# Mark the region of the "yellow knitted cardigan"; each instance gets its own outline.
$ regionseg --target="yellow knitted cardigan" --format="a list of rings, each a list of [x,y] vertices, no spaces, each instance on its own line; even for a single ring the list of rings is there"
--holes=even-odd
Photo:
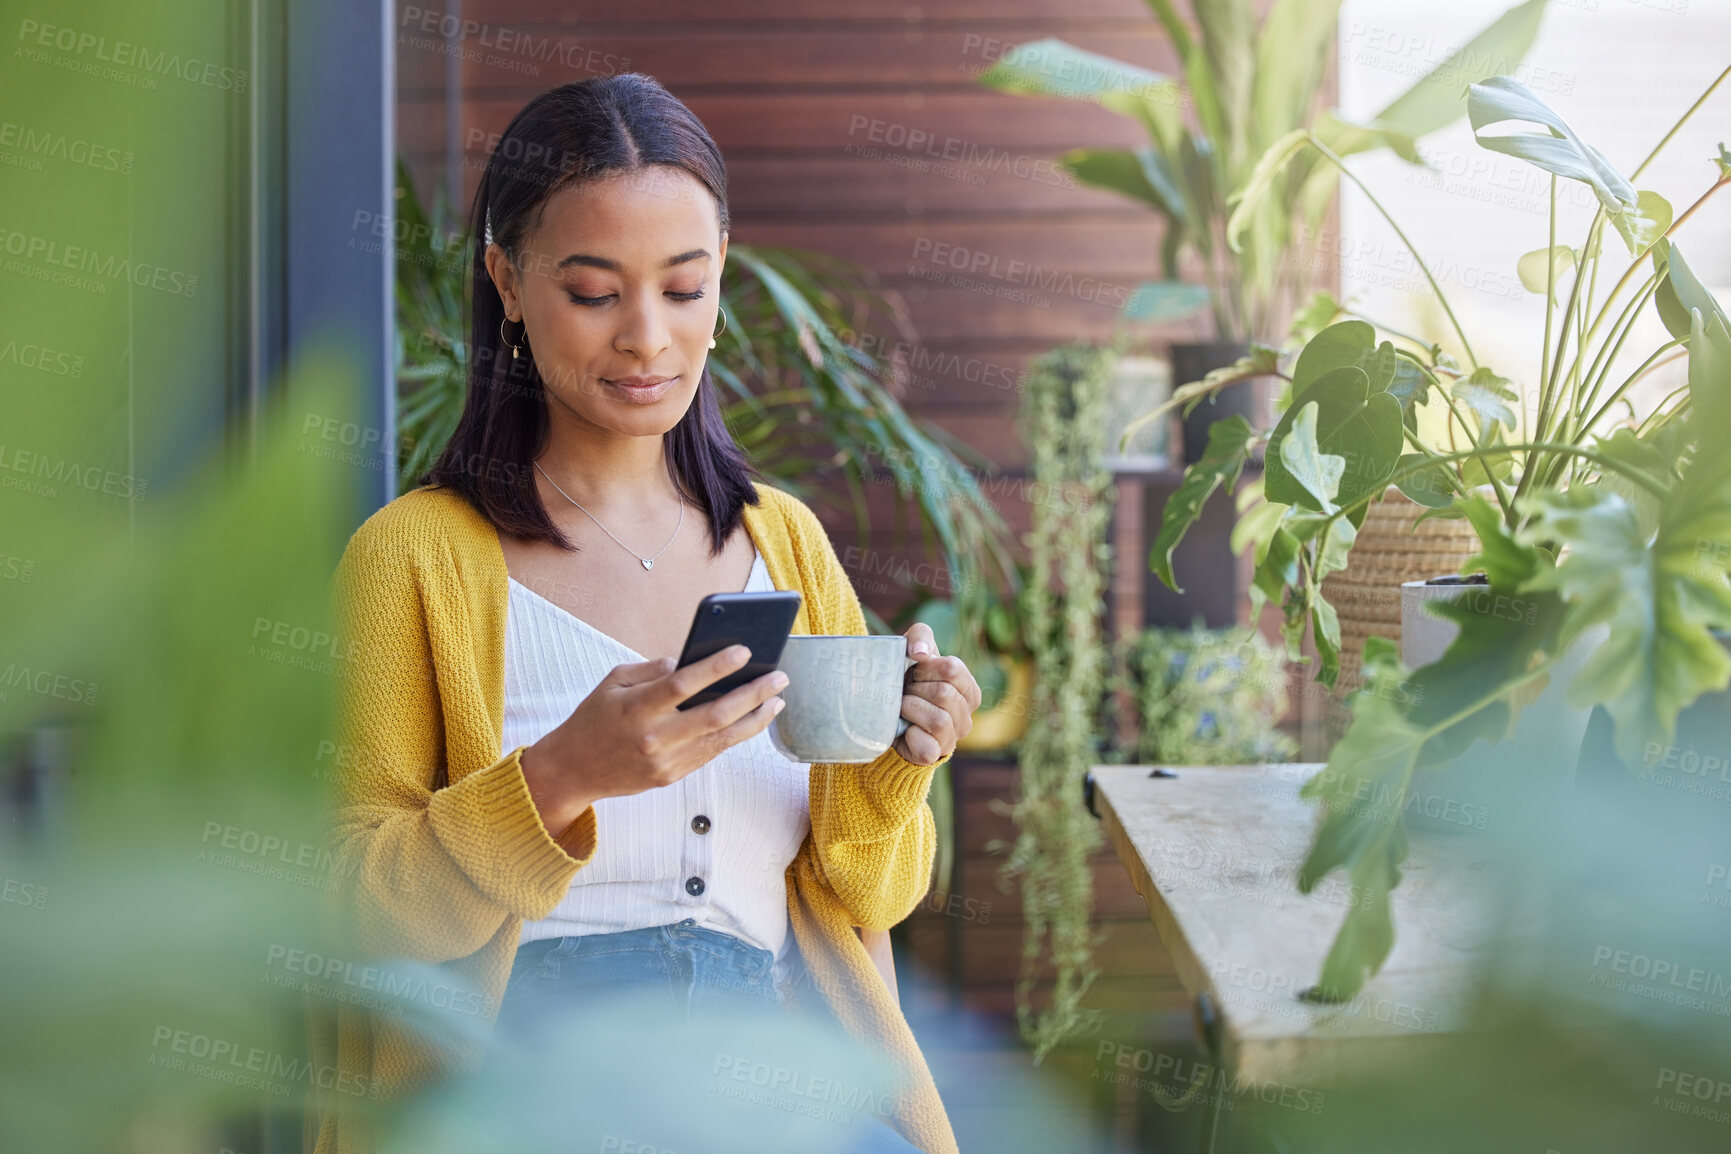
[[[407,493],[373,514],[352,536],[332,582],[338,626],[355,656],[343,693],[341,721],[347,766],[340,783],[336,824],[347,876],[344,913],[358,950],[367,956],[443,963],[482,992],[489,1020],[496,1015],[525,920],[548,916],[596,851],[597,827],[591,807],[555,840],[541,823],[520,769],[520,748],[502,752],[503,647],[508,595],[507,570],[495,528],[459,492],[430,486]],[[852,927],[885,929],[905,918],[926,892],[935,846],[935,823],[926,799],[935,766],[915,766],[891,750],[869,765],[813,764],[809,780],[810,832],[785,876],[790,927],[816,987],[849,1034],[889,1055],[904,1079],[895,1096],[897,1129],[928,1154],[956,1154],[956,1140],[917,1042]],[[856,634],[867,632],[859,602],[821,524],[803,502],[759,484],[759,504],[745,506],[744,523],[776,587],[804,595],[793,633]],[[338,1068],[388,1100],[480,1059],[475,1046],[433,1051],[390,1018],[340,1006],[334,1040]],[[361,1154],[377,1145],[365,1117],[339,1106],[322,1111],[316,1154]]]

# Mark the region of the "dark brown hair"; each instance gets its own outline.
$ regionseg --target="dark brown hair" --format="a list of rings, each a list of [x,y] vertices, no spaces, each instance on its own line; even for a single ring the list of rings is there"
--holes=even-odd
[[[471,350],[465,406],[452,438],[420,482],[460,490],[497,528],[515,536],[574,548],[549,517],[534,481],[533,459],[544,449],[549,428],[545,386],[531,355],[507,356],[501,332],[504,305],[488,274],[484,256],[489,237],[517,264],[523,239],[537,226],[545,202],[557,190],[615,172],[640,172],[655,164],[680,169],[694,176],[715,198],[721,231],[729,230],[725,167],[719,149],[695,114],[650,76],[628,73],[567,84],[538,95],[517,114],[491,153],[470,213],[474,250],[471,283]],[[688,411],[665,438],[665,454],[672,479],[686,498],[706,513],[712,552],[717,552],[742,519],[742,506],[758,502],[751,482],[755,471],[723,423],[714,380],[706,365]]]

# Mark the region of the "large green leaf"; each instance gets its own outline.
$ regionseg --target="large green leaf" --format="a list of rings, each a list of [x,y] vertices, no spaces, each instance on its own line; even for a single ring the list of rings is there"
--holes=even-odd
[[[1713,294],[1705,288],[1684,260],[1677,245],[1662,237],[1652,246],[1651,253],[1655,270],[1662,277],[1654,295],[1655,305],[1662,321],[1673,338],[1686,339],[1691,335],[1691,311],[1700,311],[1705,317],[1716,318],[1723,325],[1731,329],[1731,324]]]
[[[1297,562],[1299,547],[1297,540],[1283,528],[1277,527],[1269,537],[1256,561],[1250,593],[1252,602],[1252,620],[1259,616],[1262,605],[1270,601],[1278,601],[1286,588],[1297,583],[1299,575]],[[1266,506],[1282,510],[1285,506]]]
[[[1249,145],[1249,127],[1253,73],[1256,67],[1255,44],[1256,23],[1249,0],[1208,0],[1193,7],[1201,32],[1199,40],[1201,51],[1208,64],[1208,73],[1223,130],[1216,137],[1228,173],[1234,172],[1243,161]]]
[[[1517,542],[1509,534],[1501,512],[1482,496],[1475,493],[1462,498],[1456,504],[1475,531],[1480,541],[1480,551],[1472,556],[1461,566],[1460,573],[1465,574],[1483,571],[1491,585],[1500,588],[1521,588],[1539,573],[1542,566],[1541,555],[1537,550]]]
[[[1151,147],[1142,147],[1134,150],[1133,156],[1142,170],[1144,181],[1167,203],[1170,214],[1179,225],[1189,227],[1192,222],[1208,215],[1205,207],[1190,203],[1186,198],[1186,188],[1181,175],[1174,167],[1171,157],[1178,156],[1178,164],[1182,164],[1181,142],[1166,153]]]
[[[1292,387],[1295,393],[1302,392],[1327,372],[1346,366],[1356,367],[1367,373],[1369,393],[1390,392],[1399,377],[1404,390],[1396,396],[1404,408],[1411,403],[1410,391],[1417,387],[1402,375],[1400,357],[1391,342],[1376,343],[1374,329],[1365,321],[1347,320],[1330,325],[1306,342],[1293,366]]]
[[[1629,765],[1637,764],[1647,743],[1670,744],[1678,712],[1706,691],[1724,688],[1731,675],[1731,659],[1709,629],[1731,625],[1731,589],[1726,582],[1722,543],[1731,540],[1731,481],[1722,454],[1704,454],[1665,504],[1657,533],[1649,544],[1633,506],[1605,486],[1535,492],[1528,498],[1532,520],[1522,533],[1525,541],[1551,540],[1567,543],[1568,551],[1553,572],[1543,575],[1534,587],[1554,589],[1571,602],[1571,635],[1602,622],[1611,626],[1607,639],[1594,651],[1570,688],[1571,699],[1580,705],[1602,704],[1614,722],[1616,751]]]
[[[1313,578],[1318,583],[1328,575],[1344,570],[1348,564],[1350,551],[1356,540],[1356,527],[1348,520],[1302,509],[1295,509],[1288,515],[1284,527],[1300,542],[1317,541],[1313,557]]]
[[[1171,0],[1148,0],[1148,5],[1160,21],[1180,58],[1185,56],[1194,48],[1193,38],[1190,28],[1178,14]]]
[[[1417,406],[1426,402],[1434,379],[1430,372],[1409,355],[1397,351],[1392,374],[1386,391],[1401,404],[1403,422],[1408,429],[1417,430]]]
[[[1421,453],[1402,454],[1397,469],[1398,473],[1404,474],[1396,483],[1402,494],[1417,503],[1433,509],[1444,508],[1453,504],[1456,487],[1451,481],[1447,465],[1435,464],[1421,471],[1407,473],[1408,468],[1414,468],[1430,458]]]
[[[1498,422],[1513,431],[1518,419],[1510,403],[1519,399],[1508,380],[1499,376],[1489,369],[1481,367],[1468,376],[1457,381],[1451,390],[1453,396],[1477,415],[1481,433],[1485,433]]]
[[[1184,101],[1177,83],[1166,75],[1077,47],[1057,38],[1046,39],[1015,45],[976,78],[981,85],[1009,93],[1052,96],[1097,103],[1134,118],[1137,113],[1125,97],[1153,99],[1172,109],[1175,115]]]
[[[1371,325],[1361,320],[1346,320],[1328,326],[1307,342],[1301,350],[1293,368],[1293,388],[1295,393],[1302,391],[1325,373],[1336,368],[1351,366],[1363,368],[1367,354],[1376,346],[1375,333]]]
[[[1467,106],[1476,141],[1484,148],[1522,159],[1556,175],[1585,183],[1592,188],[1607,212],[1615,216],[1637,206],[1637,194],[1632,184],[1597,150],[1580,138],[1562,117],[1512,77],[1498,76],[1470,86]],[[1545,126],[1547,133],[1516,132],[1504,135],[1486,135],[1483,129],[1512,121],[1528,122]]]
[[[1256,558],[1260,559],[1269,537],[1280,522],[1288,507],[1265,501],[1262,477],[1255,477],[1237,486],[1235,500],[1238,517],[1229,536],[1229,549],[1238,555],[1254,545]]]
[[[1182,141],[1190,132],[1182,113],[1187,102],[1176,84],[1161,83],[1152,87],[1144,86],[1124,92],[1102,94],[1098,101],[1101,106],[1139,121],[1160,154],[1168,159],[1176,157]]]
[[[1515,717],[1511,693],[1555,647],[1563,608],[1554,594],[1525,592],[1513,584],[1466,587],[1457,599],[1432,603],[1431,611],[1460,625],[1458,634],[1440,661],[1409,673],[1399,664],[1392,643],[1373,637],[1365,646],[1362,689],[1352,697],[1353,721],[1324,768],[1306,783],[1301,795],[1323,803],[1324,812],[1297,883],[1308,894],[1332,870],[1345,867],[1363,899],[1351,907],[1324,962],[1318,985],[1305,997],[1330,1003],[1350,999],[1386,959],[1392,943],[1389,892],[1399,880],[1408,845],[1403,821],[1406,797],[1415,773],[1448,767],[1478,740],[1499,741]],[[1529,572],[1544,565],[1537,551],[1504,538],[1509,549],[1527,554],[1524,565],[1506,561],[1501,567],[1512,572]],[[1499,535],[1499,527],[1487,522],[1487,531]]]
[[[1267,601],[1281,599],[1284,588],[1298,582],[1297,556],[1298,542],[1282,525],[1291,507],[1263,500],[1262,478],[1256,478],[1239,486],[1236,500],[1239,516],[1229,536],[1229,548],[1236,555],[1251,549],[1254,574],[1250,590],[1253,621]]]
[[[1396,126],[1379,120],[1355,120],[1347,117],[1337,109],[1329,109],[1318,116],[1312,125],[1312,130],[1319,141],[1339,157],[1387,146],[1408,163],[1423,164],[1424,159],[1417,149],[1416,139]],[[1332,164],[1318,163],[1310,176],[1325,175],[1329,178],[1325,187],[1332,188],[1339,172]],[[1306,201],[1317,196],[1321,189],[1304,193]],[[1464,112],[1464,100],[1460,106]]]
[[[1631,254],[1640,257],[1667,232],[1673,222],[1673,208],[1663,196],[1647,190],[1640,190],[1637,195],[1637,205],[1633,208],[1612,216],[1612,222],[1624,240]]]
[[[1232,194],[1227,203],[1234,206],[1226,228],[1227,242],[1234,252],[1243,252],[1242,238],[1256,217],[1268,204],[1278,185],[1279,178],[1293,159],[1308,144],[1308,132],[1303,129],[1296,129],[1274,141],[1259,158],[1244,184]]]
[[[1408,718],[1424,726],[1428,735],[1415,764],[1418,769],[1444,769],[1479,740],[1498,742],[1506,736],[1518,712],[1512,689],[1543,666],[1544,658],[1556,655],[1565,618],[1561,599],[1551,592],[1533,588],[1531,581],[1521,585],[1466,585],[1455,599],[1430,602],[1427,612],[1455,622],[1461,629],[1441,660],[1414,671],[1409,680],[1413,703]],[[1528,562],[1534,572],[1549,573],[1549,560],[1530,546],[1532,556]],[[1508,559],[1502,563],[1513,570],[1519,564]]]
[[[1317,138],[1339,157],[1386,147],[1412,164],[1425,163],[1416,146],[1416,139],[1450,124],[1466,112],[1465,84],[1501,73],[1513,72],[1536,36],[1545,0],[1529,0],[1511,9],[1444,60],[1376,116],[1366,121],[1351,121],[1334,109],[1323,113],[1312,126]],[[1299,187],[1295,200],[1304,220],[1318,227],[1332,202],[1339,178],[1338,169],[1320,159],[1306,157],[1294,165]]]
[[[1286,475],[1301,487],[1314,503],[1313,507],[1332,514],[1337,508],[1334,500],[1347,462],[1343,457],[1323,453],[1318,446],[1316,431],[1318,402],[1310,401],[1300,407],[1279,447],[1279,455]]]
[[[1691,313],[1691,327],[1688,383],[1694,418],[1699,427],[1699,444],[1722,461],[1728,457],[1722,448],[1731,438],[1731,324],[1722,312],[1693,309]]]
[[[1151,569],[1170,588],[1181,594],[1172,571],[1172,554],[1215,491],[1224,482],[1229,490],[1236,484],[1256,433],[1242,416],[1237,414],[1211,424],[1208,443],[1201,459],[1187,469],[1181,483],[1168,499],[1163,511],[1160,529],[1151,551],[1149,562]]]
[[[1494,479],[1498,481],[1508,480],[1513,476],[1516,464],[1514,453],[1509,449],[1500,424],[1493,423],[1483,428],[1477,450],[1474,455],[1459,462],[1460,481],[1470,489],[1491,486]]]
[[[1282,134],[1307,124],[1326,62],[1332,54],[1334,28],[1341,0],[1275,0],[1255,41],[1255,69],[1252,82],[1250,144],[1261,150]]]
[[[1282,457],[1281,444],[1290,433],[1299,411],[1310,402],[1317,402],[1316,440],[1321,451],[1344,459],[1347,467],[1340,481],[1337,503],[1343,506],[1384,487],[1398,464],[1404,440],[1400,402],[1385,391],[1372,393],[1365,370],[1349,365],[1329,369],[1298,394],[1271,434],[1266,459],[1265,488],[1269,500],[1314,509],[1321,508],[1307,488],[1290,474]]]
[[[1326,599],[1319,584],[1309,592],[1309,612],[1312,625],[1312,641],[1317,654],[1318,666],[1317,680],[1331,689],[1336,685],[1340,666],[1339,656],[1341,643],[1340,625],[1337,612]]]
[[[1309,559],[1309,579],[1286,601],[1283,628],[1289,650],[1296,658],[1306,623],[1310,625],[1318,662],[1317,680],[1330,687],[1334,686],[1339,675],[1341,636],[1338,614],[1323,594],[1323,580],[1330,574],[1345,569],[1356,537],[1357,525],[1354,520],[1294,507],[1284,520],[1283,528],[1300,547],[1309,546],[1304,555]]]
[[[1161,174],[1161,184],[1150,180],[1151,171],[1133,151],[1110,149],[1077,149],[1065,153],[1059,159],[1060,165],[1074,175],[1081,183],[1124,195],[1147,204],[1175,219],[1182,220],[1187,210],[1180,190]]]
[[[1565,244],[1530,251],[1517,260],[1517,274],[1527,292],[1545,294],[1549,285],[1551,305],[1557,305],[1556,293],[1562,286],[1562,277],[1577,265],[1576,251]]]
[[[1536,37],[1546,0],[1529,0],[1508,10],[1375,116],[1375,122],[1417,138],[1452,123],[1466,111],[1463,86],[1495,76],[1514,72]],[[1350,152],[1360,150],[1349,145]]]
[[[1353,904],[1324,962],[1319,983],[1304,995],[1313,1001],[1341,1002],[1355,994],[1386,958],[1394,942],[1388,894],[1399,881],[1409,845],[1401,806],[1426,734],[1407,719],[1393,694],[1361,692],[1355,696],[1353,722],[1333,751],[1328,764],[1305,784],[1300,796],[1320,802],[1324,813],[1297,879],[1301,893],[1310,893],[1333,869],[1346,868],[1362,900]],[[1367,644],[1362,672],[1366,687],[1405,683],[1404,671],[1385,644]]]
[[[1608,437],[1595,437],[1595,452],[1621,467],[1604,469],[1598,483],[1619,494],[1635,513],[1637,528],[1643,540],[1649,540],[1658,528],[1662,502],[1660,496],[1632,477],[1630,473],[1667,485],[1673,480],[1673,457],[1668,456],[1652,441],[1638,437],[1633,429],[1621,426]]]
[[[1204,254],[1213,253],[1216,242],[1212,231],[1218,227],[1218,216],[1224,211],[1221,207],[1222,200],[1229,188],[1222,175],[1214,146],[1210,139],[1200,134],[1186,134],[1180,143],[1179,159],[1176,171],[1180,177],[1188,203],[1197,210],[1193,218],[1192,238]]]

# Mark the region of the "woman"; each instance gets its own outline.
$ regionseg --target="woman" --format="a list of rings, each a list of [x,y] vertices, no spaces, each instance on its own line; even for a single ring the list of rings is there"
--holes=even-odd
[[[483,992],[488,1017],[533,1021],[539,1008],[626,985],[670,984],[692,1006],[725,988],[798,1005],[788,973],[850,1032],[889,1053],[903,1077],[893,1116],[860,1149],[954,1151],[954,1138],[916,1042],[853,928],[882,931],[903,918],[925,893],[936,837],[926,796],[933,772],[968,731],[980,690],[961,661],[938,654],[927,626],[907,630],[912,667],[902,705],[907,733],[871,765],[801,765],[776,753],[765,731],[780,707],[785,675],[773,672],[689,712],[674,705],[744,663],[740,646],[675,671],[675,658],[699,600],[711,592],[779,588],[803,593],[796,633],[865,633],[862,610],[818,521],[800,501],[753,480],[723,424],[709,371],[729,222],[722,158],[700,121],[650,77],[630,74],[558,87],[523,108],[495,148],[476,195],[471,374],[465,409],[449,445],[418,488],[376,513],[353,535],[337,572],[338,606],[358,656],[344,696],[349,757],[339,817],[359,948],[369,955],[443,963]],[[391,1020],[346,1016],[339,1027],[340,1066],[385,1098],[424,1082],[448,1063]],[[363,1150],[371,1142],[358,1118],[327,1114],[318,1151]]]

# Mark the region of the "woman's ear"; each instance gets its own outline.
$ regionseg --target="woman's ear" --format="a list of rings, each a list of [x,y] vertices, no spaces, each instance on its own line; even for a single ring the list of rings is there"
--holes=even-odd
[[[485,267],[500,296],[506,318],[514,322],[522,320],[516,269],[502,247],[497,244],[490,244],[484,252]]]

